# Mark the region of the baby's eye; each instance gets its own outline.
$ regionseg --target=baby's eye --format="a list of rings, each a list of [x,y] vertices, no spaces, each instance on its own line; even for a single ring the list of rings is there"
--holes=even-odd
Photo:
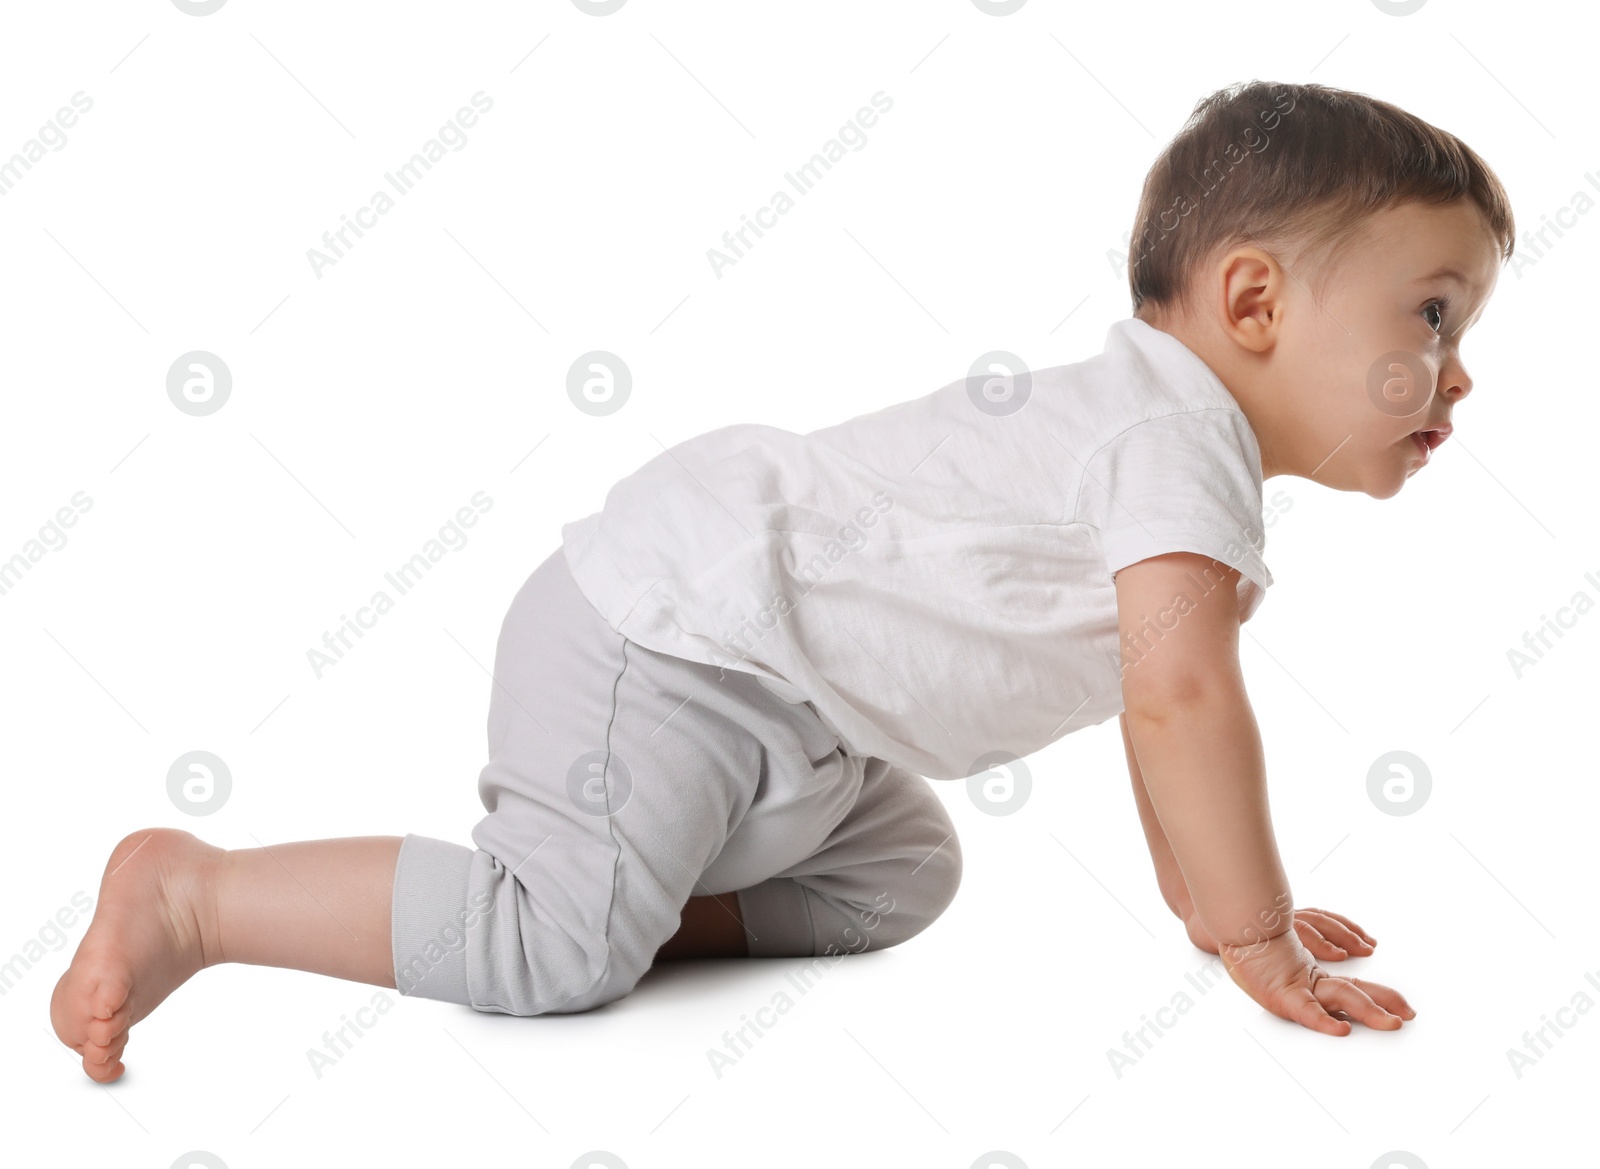
[[[1443,311],[1448,302],[1443,300],[1435,300],[1426,305],[1423,310],[1425,317],[1430,313],[1436,313],[1439,319],[1437,323],[1430,322],[1430,326],[1437,332],[1442,326]]]

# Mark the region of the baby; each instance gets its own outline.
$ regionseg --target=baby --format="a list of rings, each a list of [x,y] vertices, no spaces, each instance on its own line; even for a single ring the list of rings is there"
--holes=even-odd
[[[1416,1013],[1393,988],[1329,973],[1320,963],[1371,954],[1376,940],[1344,915],[1294,905],[1270,821],[1261,741],[1241,675],[1237,639],[1273,581],[1262,556],[1263,480],[1285,474],[1384,500],[1427,464],[1472,385],[1459,344],[1484,309],[1515,238],[1507,194],[1485,163],[1458,139],[1381,100],[1322,86],[1251,82],[1205,98],[1146,177],[1128,257],[1133,316],[1110,325],[1103,352],[1074,364],[1023,373],[988,364],[936,391],[802,436],[757,423],[726,426],[669,448],[612,488],[601,511],[573,523],[513,599],[497,647],[475,848],[419,835],[330,839],[224,851],[178,829],[131,833],[110,854],[92,924],[51,998],[53,1028],[96,1082],[117,1080],[130,1030],[197,970],[227,961],[296,968],[504,1014],[584,1011],[627,995],[654,962],[693,957],[829,956],[895,946],[924,930],[950,905],[961,879],[960,843],[932,783],[989,773],[1075,730],[1118,716],[1136,803],[1163,896],[1197,947],[1220,956],[1235,983],[1270,1013],[1328,1035],[1399,1027]]]

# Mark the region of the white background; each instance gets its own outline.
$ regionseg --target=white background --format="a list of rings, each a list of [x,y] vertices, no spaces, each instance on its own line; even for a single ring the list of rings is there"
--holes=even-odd
[[[508,602],[570,521],[598,509],[610,485],[673,442],[738,421],[806,431],[942,387],[993,348],[1042,368],[1091,356],[1130,309],[1119,253],[1147,167],[1199,98],[1234,80],[1318,81],[1381,96],[1463,136],[1505,180],[1524,233],[1568,205],[1599,165],[1588,97],[1587,9],[1436,2],[1398,18],[1363,0],[1250,10],[1223,4],[1066,5],[1035,1],[999,18],[964,0],[863,5],[630,4],[599,18],[564,2],[447,6],[231,2],[204,18],[145,1],[8,7],[0,88],[0,158],[10,157],[81,89],[94,106],[0,201],[6,409],[0,432],[0,560],[20,552],[79,491],[93,506],[0,600],[7,765],[0,962],[21,951],[78,891],[94,897],[111,845],[138,827],[175,824],[223,846],[408,831],[465,842],[475,821],[494,642]],[[1240,640],[1266,749],[1275,822],[1297,902],[1346,912],[1380,939],[1376,955],[1337,968],[1398,987],[1419,1011],[1401,1032],[1325,1037],[1268,1016],[1219,974],[1204,995],[1187,980],[1209,966],[1162,904],[1137,820],[1114,719],[1029,757],[1032,797],[1015,815],[985,815],[961,782],[940,784],[967,858],[960,896],[934,927],[899,948],[843,961],[803,997],[783,977],[802,960],[663,965],[618,1003],[585,1015],[519,1019],[404,998],[320,1079],[305,1054],[377,989],[273,968],[205,970],[134,1031],[120,1083],[95,1086],[50,1032],[46,1005],[87,921],[0,995],[5,1162],[166,1167],[197,1148],[231,1167],[472,1162],[570,1166],[591,1149],[648,1166],[974,1165],[1001,1149],[1028,1166],[1158,1162],[1368,1167],[1403,1149],[1431,1168],[1547,1162],[1591,1106],[1600,1022],[1586,1015],[1519,1079],[1506,1053],[1592,985],[1593,668],[1600,616],[1587,615],[1518,680],[1506,652],[1579,591],[1600,598],[1600,548],[1593,537],[1593,281],[1600,216],[1582,217],[1532,265],[1508,269],[1463,352],[1477,385],[1450,440],[1396,498],[1381,502],[1284,477],[1265,552],[1277,582]],[[480,490],[494,506],[450,554],[319,681],[305,655]],[[306,256],[480,89],[495,103],[451,153],[319,279]],[[735,265],[716,276],[706,256],[881,89],[894,109]],[[180,413],[166,395],[167,368],[189,350],[212,351],[232,370],[232,397],[207,418]],[[214,815],[186,816],[166,795],[168,765],[197,748],[227,761],[234,791]],[[581,413],[565,392],[568,366],[594,348],[627,361],[632,397],[610,417]],[[1368,767],[1397,748],[1426,761],[1433,794],[1415,815],[1387,816],[1367,796]],[[783,988],[798,1004],[719,1080],[705,1053]],[[1119,1078],[1106,1053],[1183,990],[1195,1005]]]

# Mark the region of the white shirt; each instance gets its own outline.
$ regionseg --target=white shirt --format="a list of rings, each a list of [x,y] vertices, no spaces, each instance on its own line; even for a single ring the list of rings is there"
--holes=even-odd
[[[680,442],[611,487],[601,511],[562,526],[563,547],[576,583],[614,630],[651,650],[748,673],[786,702],[807,702],[850,752],[881,758],[933,779],[965,778],[1044,747],[1066,733],[1107,720],[1123,710],[1114,573],[1124,566],[1167,551],[1195,551],[1239,570],[1239,618],[1249,620],[1273,579],[1264,561],[1261,452],[1248,420],[1216,374],[1182,342],[1136,318],[1111,324],[1103,353],[1079,362],[1015,375],[1011,382],[962,377],[937,391],[801,435],[763,424],[734,424]]]

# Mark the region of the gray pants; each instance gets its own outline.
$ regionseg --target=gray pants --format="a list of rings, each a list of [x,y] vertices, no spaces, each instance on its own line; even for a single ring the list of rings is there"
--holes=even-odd
[[[560,547],[533,572],[514,599],[499,634],[488,724],[489,759],[477,786],[487,814],[471,832],[476,849],[415,834],[405,836],[394,876],[392,922],[396,983],[402,993],[516,1015],[585,1011],[629,994],[678,925],[689,896],[736,892],[751,957],[806,956],[884,949],[917,935],[947,908],[960,884],[961,854],[953,824],[929,781],[878,759],[848,754],[807,703],[788,704],[748,675],[653,652],[614,632],[578,589]]]

